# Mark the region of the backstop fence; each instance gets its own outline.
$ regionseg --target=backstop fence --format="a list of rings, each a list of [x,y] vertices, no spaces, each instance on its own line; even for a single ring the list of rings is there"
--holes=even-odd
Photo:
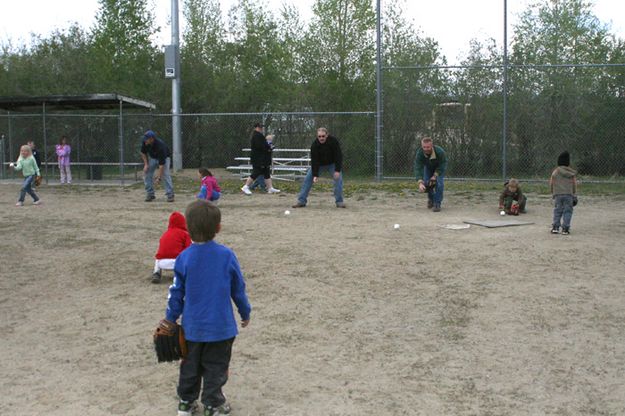
[[[383,147],[382,160],[383,179],[412,178],[414,157],[422,137],[429,136],[449,154],[448,179],[501,180],[503,163],[507,175],[527,180],[545,180],[555,166],[558,154],[566,149],[572,154],[572,163],[586,181],[611,182],[624,180],[625,170],[625,66],[574,66],[542,67],[510,66],[509,77],[506,143],[503,142],[503,97],[501,67],[406,68],[384,72],[383,110],[381,114]],[[65,113],[28,114],[12,112],[0,114],[0,155],[4,162],[0,174],[4,177],[12,177],[5,165],[17,158],[20,146],[30,139],[34,140],[47,164],[44,169],[49,177],[56,164],[54,146],[64,134],[71,145],[75,176],[91,179],[118,179],[123,172],[127,180],[140,178],[140,143],[145,130],[152,129],[171,146],[171,115],[127,112],[123,116],[123,138],[119,136],[119,114]],[[267,133],[276,134],[275,144],[282,148],[310,148],[317,127],[323,126],[340,139],[345,157],[345,173],[351,176],[372,179],[376,176],[376,112],[324,113],[320,112],[191,114],[181,114],[183,168],[221,168],[231,165],[248,145],[254,122],[264,122]]]

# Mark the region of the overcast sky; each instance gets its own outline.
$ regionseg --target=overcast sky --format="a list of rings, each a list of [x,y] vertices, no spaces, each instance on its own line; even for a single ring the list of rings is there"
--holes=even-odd
[[[458,55],[468,50],[469,40],[473,38],[484,39],[492,37],[501,45],[503,37],[503,0],[408,0],[405,9],[407,18],[412,20],[425,34],[437,39],[450,64],[457,63]],[[14,45],[29,41],[31,33],[46,35],[56,28],[66,28],[73,22],[77,22],[86,28],[92,27],[98,7],[98,0],[0,0],[2,6],[0,16],[0,42],[5,43],[10,39]],[[611,25],[612,32],[625,39],[625,0],[594,0],[594,14],[604,22]],[[171,37],[169,22],[171,11],[171,0],[152,0],[161,30],[160,35],[156,42],[163,45],[170,43]],[[308,18],[311,14],[310,9],[315,0],[257,0],[271,9],[277,11],[283,3],[297,4],[303,17]],[[508,21],[510,32],[519,12],[527,8],[532,0],[508,0]],[[226,11],[236,0],[221,0],[225,17]],[[383,6],[386,2],[394,0],[382,0]],[[183,0],[178,0],[182,9]],[[183,21],[181,13],[181,25]]]

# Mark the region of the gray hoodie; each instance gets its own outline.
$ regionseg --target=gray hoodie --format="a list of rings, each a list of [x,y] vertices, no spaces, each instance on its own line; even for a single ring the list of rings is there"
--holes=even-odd
[[[576,192],[576,171],[568,166],[558,166],[552,173],[550,180],[551,191],[552,195],[574,195]]]

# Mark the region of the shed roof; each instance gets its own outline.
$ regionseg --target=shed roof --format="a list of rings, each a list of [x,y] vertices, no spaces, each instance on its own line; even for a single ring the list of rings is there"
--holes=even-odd
[[[153,110],[157,107],[152,103],[135,98],[121,95],[114,93],[99,93],[97,94],[73,95],[26,96],[0,96],[0,108],[10,111],[17,111],[32,110],[41,107],[45,104],[46,110],[114,110],[119,109],[120,103],[124,109],[136,109],[141,108]]]

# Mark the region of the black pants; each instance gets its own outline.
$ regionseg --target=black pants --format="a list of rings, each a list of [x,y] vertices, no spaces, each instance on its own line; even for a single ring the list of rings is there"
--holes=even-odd
[[[222,405],[226,400],[221,388],[227,383],[229,365],[231,357],[232,347],[235,337],[227,340],[216,342],[195,342],[187,341],[188,355],[181,363],[178,390],[178,395],[181,400],[191,402],[198,400],[203,380],[203,385],[201,401],[203,405],[216,407]]]

